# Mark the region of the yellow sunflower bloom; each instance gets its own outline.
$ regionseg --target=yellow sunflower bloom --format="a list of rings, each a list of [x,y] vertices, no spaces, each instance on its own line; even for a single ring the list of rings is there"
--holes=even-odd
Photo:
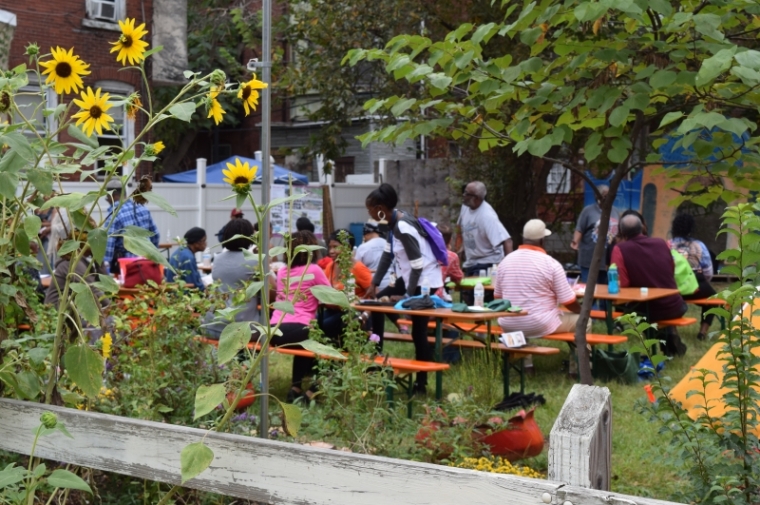
[[[104,359],[108,359],[111,355],[112,345],[112,338],[110,333],[106,332],[101,338],[102,350],[102,354]]]
[[[63,48],[57,47],[55,49],[51,48],[52,60],[39,63],[45,69],[42,73],[43,75],[48,74],[46,84],[54,83],[55,92],[58,94],[67,93],[78,93],[79,89],[84,87],[81,76],[90,74],[89,68],[89,64],[84,63],[79,57],[73,54],[73,47],[67,51]]]
[[[87,90],[81,92],[81,100],[74,99],[74,103],[83,110],[71,116],[77,120],[76,125],[84,124],[83,131],[90,137],[95,129],[99,135],[102,135],[103,128],[110,129],[110,124],[115,120],[105,112],[113,106],[108,101],[110,95],[104,92],[102,96],[100,87],[94,92],[88,85]]]
[[[248,162],[242,163],[239,158],[235,158],[235,164],[227,163],[227,169],[223,169],[224,182],[230,184],[235,192],[242,194],[246,194],[250,191],[250,187],[256,175],[257,169],[255,165],[251,167]]]
[[[138,112],[142,106],[142,103],[140,99],[139,93],[134,92],[127,98],[126,109],[126,114],[129,119],[136,119]]]
[[[217,99],[218,96],[221,90],[217,89],[213,90],[209,93],[209,104],[208,108],[209,110],[207,118],[213,118],[216,125],[220,124],[223,119],[223,115],[227,113],[224,111]]]
[[[145,58],[145,54],[148,43],[140,39],[149,32],[145,29],[145,23],[135,27],[135,19],[127,18],[125,22],[119,21],[119,25],[121,29],[122,33],[118,40],[109,44],[114,45],[110,52],[112,53],[118,51],[117,62],[121,62],[125,66],[128,60],[131,65],[140,64]]]
[[[162,141],[158,141],[153,144],[153,151],[156,155],[163,151],[165,147],[164,143]]]
[[[268,87],[267,83],[257,80],[254,74],[252,79],[240,86],[237,97],[243,101],[246,116],[248,116],[251,111],[255,111],[258,104],[259,93],[255,90],[263,89]]]

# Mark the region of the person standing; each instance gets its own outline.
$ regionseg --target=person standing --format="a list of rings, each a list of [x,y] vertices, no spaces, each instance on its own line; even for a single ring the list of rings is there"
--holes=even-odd
[[[421,285],[427,283],[431,293],[443,286],[441,268],[428,242],[423,236],[418,220],[412,215],[396,209],[398,198],[396,191],[390,184],[384,183],[368,195],[365,203],[370,217],[380,224],[380,229],[387,228],[388,237],[379,266],[366,293],[367,298],[388,296],[392,301],[421,294]],[[422,361],[433,361],[432,352],[427,340],[427,328],[430,317],[412,316],[412,336],[415,347],[415,359]],[[378,293],[375,292],[394,261],[400,276],[394,283]],[[383,314],[375,312],[372,316],[373,330],[379,337],[382,346]],[[414,393],[426,394],[427,373],[418,373],[414,387]]]
[[[578,263],[581,271],[580,282],[587,281],[594,249],[599,237],[599,227],[602,210],[600,205],[603,198],[608,194],[609,188],[603,185],[598,187],[601,198],[597,198],[595,203],[587,206],[582,210],[578,220],[571,244],[571,248],[578,251]],[[602,239],[608,244],[612,243],[612,238],[618,234],[619,210],[612,206],[607,236]],[[602,258],[599,268],[599,276],[596,283],[607,284],[607,263],[605,254]]]
[[[463,195],[463,202],[457,224],[457,234],[463,244],[465,256],[465,260],[462,266],[466,276],[477,276],[482,271],[487,271],[494,265],[500,263],[505,256],[513,251],[513,241],[492,207],[485,199],[487,193],[485,184],[480,181],[473,181],[466,185]],[[469,291],[462,291],[463,300],[470,306],[474,303],[473,293]],[[487,291],[485,301],[493,300],[493,292]]]
[[[157,248],[159,243],[159,234],[158,229],[148,209],[142,204],[136,202],[131,198],[127,199],[119,208],[119,204],[123,194],[123,188],[120,179],[113,179],[107,183],[108,197],[110,204],[105,222],[108,232],[104,261],[111,273],[119,273],[120,269],[118,259],[124,257],[136,257],[136,255],[126,250],[123,237],[118,235],[122,235],[128,226],[142,227],[153,234],[148,238]]]

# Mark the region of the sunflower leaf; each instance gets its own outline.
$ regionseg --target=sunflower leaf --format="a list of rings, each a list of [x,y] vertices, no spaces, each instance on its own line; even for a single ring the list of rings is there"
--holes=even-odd
[[[143,54],[143,58],[146,58],[162,50],[163,50],[163,46],[156,46],[147,51]]]
[[[141,193],[141,197],[142,196],[151,203],[159,207],[173,216],[177,217],[176,211],[166,199],[160,195],[153,192],[147,192],[145,193]]]
[[[73,124],[70,124],[67,130],[68,134],[77,140],[85,144],[90,147],[95,148],[99,146],[97,138],[93,135],[94,136],[88,136],[81,130]]]
[[[196,104],[193,102],[187,102],[176,104],[170,107],[169,111],[174,117],[183,121],[190,122],[193,114],[196,109]]]

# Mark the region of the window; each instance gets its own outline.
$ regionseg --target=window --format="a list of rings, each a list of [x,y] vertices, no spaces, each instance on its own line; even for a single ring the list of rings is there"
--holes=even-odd
[[[547,178],[547,193],[551,194],[568,193],[570,192],[571,184],[571,175],[570,170],[566,168],[560,163],[554,163]]]
[[[30,73],[29,76],[30,81],[28,85],[21,88],[14,98],[20,112],[15,114],[13,120],[14,124],[25,122],[21,115],[33,124],[35,131],[39,134],[45,136],[46,132],[55,130],[55,122],[52,116],[44,117],[44,108],[53,109],[57,106],[57,96],[52,88],[48,88],[43,95],[40,91],[40,87],[35,74]],[[24,128],[25,133],[29,135],[33,134],[29,129]]]
[[[87,17],[83,20],[82,25],[97,28],[114,29],[118,30],[117,21],[124,19],[126,16],[126,11],[125,0],[86,0],[86,7]]]
[[[114,148],[126,148],[134,139],[134,120],[127,117],[126,112],[126,105],[112,106],[107,113],[115,120],[111,125],[111,130],[103,130],[103,135],[98,135],[98,142],[100,146],[114,146]],[[121,97],[125,97],[133,92],[133,87],[128,84],[116,81],[97,81],[96,88],[101,88],[102,92],[108,92],[111,96],[111,100]],[[105,164],[101,161],[97,161],[97,169],[103,169]],[[105,177],[105,171],[101,170],[98,174],[98,178]],[[123,175],[123,167],[118,167],[117,172],[119,175]],[[115,149],[112,152],[118,151]]]

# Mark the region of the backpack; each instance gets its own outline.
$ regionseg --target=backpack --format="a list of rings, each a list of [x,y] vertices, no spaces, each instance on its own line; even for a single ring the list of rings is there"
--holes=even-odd
[[[674,275],[677,286],[681,295],[689,296],[698,290],[698,282],[695,274],[688,260],[681,254],[674,249],[671,249],[671,253],[674,260],[675,266]]]
[[[448,257],[447,248],[441,233],[434,225],[424,218],[415,218],[404,215],[403,220],[414,227],[419,233],[428,243],[435,258],[441,266],[448,266]],[[393,238],[391,233],[391,248]]]
[[[694,272],[701,272],[702,253],[702,249],[698,243],[691,241],[680,241],[676,244],[672,244],[672,249],[676,251],[686,259]]]

